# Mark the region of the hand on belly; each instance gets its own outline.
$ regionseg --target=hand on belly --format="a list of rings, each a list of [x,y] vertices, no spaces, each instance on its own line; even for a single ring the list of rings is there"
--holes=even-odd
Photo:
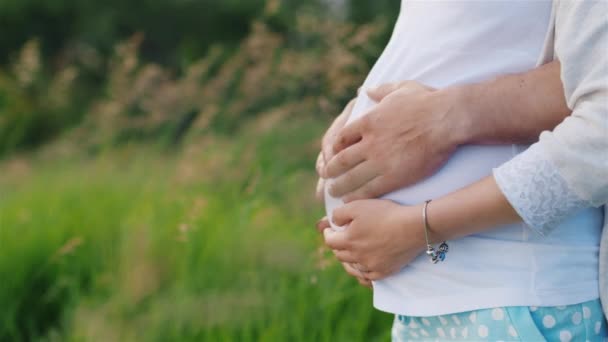
[[[370,98],[379,103],[366,113],[341,129],[333,146],[333,150],[336,154],[328,161],[321,173],[324,178],[332,178],[328,191],[332,197],[341,197],[346,202],[362,199],[375,198],[390,192],[415,183],[431,175],[445,163],[458,145],[464,123],[458,121],[456,116],[451,113],[452,107],[448,100],[433,89],[412,81],[395,84],[387,84],[367,93]]]
[[[337,258],[342,262],[354,266],[357,272],[351,274],[364,280],[380,280],[397,272],[407,265],[425,249],[424,227],[420,216],[421,206],[410,207],[402,206],[387,200],[372,199],[357,201],[347,204],[335,210],[332,219],[337,225],[346,227],[340,231],[329,229],[326,222],[317,229],[322,229],[326,245],[333,250]]]

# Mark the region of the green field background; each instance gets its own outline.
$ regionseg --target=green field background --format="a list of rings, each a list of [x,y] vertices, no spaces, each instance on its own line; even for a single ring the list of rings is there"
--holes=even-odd
[[[387,39],[398,5],[395,1],[345,1],[341,12],[323,2],[263,1],[227,1],[215,7],[209,2],[142,1],[138,6],[112,1],[98,8],[83,1],[0,1],[0,17],[8,26],[0,44],[4,56],[0,63],[0,341],[387,341],[393,317],[373,309],[371,292],[349,277],[322,244],[314,225],[323,214],[323,206],[313,196],[316,180],[314,166],[322,133],[358,88]],[[199,17],[185,15],[202,7],[211,12]],[[165,17],[164,31],[155,27]]]

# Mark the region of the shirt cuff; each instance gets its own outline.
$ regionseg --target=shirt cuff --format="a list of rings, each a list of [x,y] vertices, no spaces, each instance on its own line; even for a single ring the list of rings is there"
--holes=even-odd
[[[541,146],[535,144],[527,150],[499,167],[493,170],[493,175],[498,186],[509,202],[530,229],[540,235],[546,236],[564,220],[584,208],[590,205],[572,191],[564,179],[559,173],[557,168],[547,159]]]

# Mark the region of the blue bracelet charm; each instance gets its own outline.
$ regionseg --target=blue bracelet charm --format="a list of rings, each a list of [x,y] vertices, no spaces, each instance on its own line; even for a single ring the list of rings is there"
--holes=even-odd
[[[430,258],[432,263],[436,264],[440,261],[444,261],[446,256],[446,254],[449,249],[448,245],[444,240],[437,250],[429,244],[427,244],[427,249],[426,253]]]

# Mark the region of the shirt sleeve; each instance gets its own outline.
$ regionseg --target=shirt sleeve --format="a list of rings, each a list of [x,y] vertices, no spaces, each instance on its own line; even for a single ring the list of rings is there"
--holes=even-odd
[[[572,114],[552,131],[542,133],[539,142],[512,160],[494,170],[494,176],[498,185],[510,203],[530,228],[545,236],[563,220],[585,207],[598,207],[608,202],[608,57],[608,11],[608,1],[573,1],[565,0],[559,2],[556,15],[555,54],[561,63],[561,76],[568,106],[573,110]]]
[[[530,148],[510,161],[495,169],[493,174],[499,188],[527,226],[540,235],[546,235],[563,220],[579,210],[590,206],[590,203],[584,200],[571,190],[568,184],[559,173],[558,169],[546,158],[541,146],[535,145]]]

